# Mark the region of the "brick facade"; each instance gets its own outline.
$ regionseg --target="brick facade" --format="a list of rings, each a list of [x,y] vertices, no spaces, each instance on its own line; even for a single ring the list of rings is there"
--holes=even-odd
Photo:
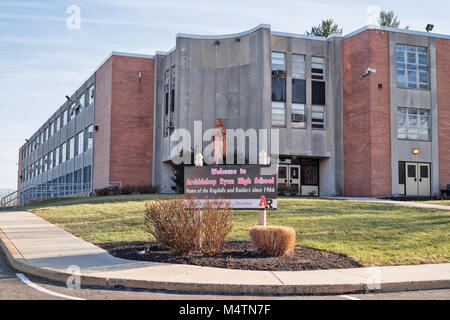
[[[152,178],[153,130],[154,59],[113,55],[96,73],[96,90],[95,123],[99,130],[95,132],[94,145],[94,157],[93,182],[99,182],[119,181],[124,185],[136,185],[151,184]],[[143,76],[139,80],[139,71]]]
[[[391,195],[390,141],[390,107],[389,54],[389,37],[388,32],[381,33],[376,30],[367,30],[343,41],[343,134],[344,156],[344,194],[348,196],[373,196],[378,197]],[[376,69],[376,73],[372,73],[368,76],[361,78],[369,66]],[[382,84],[382,88],[378,88],[378,84]]]
[[[449,137],[450,129],[450,80],[449,76],[450,72],[450,40],[446,39],[436,39],[436,52],[437,88],[438,122],[439,165],[439,176],[440,188],[443,189],[450,183],[450,141]]]

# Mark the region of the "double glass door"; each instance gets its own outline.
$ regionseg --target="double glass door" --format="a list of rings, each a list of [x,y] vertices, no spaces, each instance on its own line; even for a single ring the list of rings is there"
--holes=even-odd
[[[405,184],[405,192],[407,196],[431,196],[430,183],[430,163],[418,163],[406,162],[405,167],[406,171]]]
[[[292,195],[299,195],[300,193],[301,178],[300,177],[300,165],[279,165],[278,176],[278,188],[282,193],[286,193]]]

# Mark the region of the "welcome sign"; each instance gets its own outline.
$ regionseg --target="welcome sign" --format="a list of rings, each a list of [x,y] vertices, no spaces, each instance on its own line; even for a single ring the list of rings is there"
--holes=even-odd
[[[261,166],[257,165],[222,165],[220,166],[199,166],[185,167],[184,172],[184,187],[186,199],[195,199],[199,200],[206,199],[220,199],[230,201],[234,209],[277,209],[277,174],[267,175],[261,175]]]

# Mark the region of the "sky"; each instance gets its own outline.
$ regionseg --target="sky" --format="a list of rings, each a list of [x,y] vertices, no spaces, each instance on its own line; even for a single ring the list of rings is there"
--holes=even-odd
[[[82,1],[47,0],[0,0],[0,188],[17,188],[18,148],[64,103],[66,94],[70,95],[89,78],[112,51],[119,51],[146,54],[170,50],[175,44],[176,33],[205,34],[225,34],[242,32],[263,23],[271,24],[271,30],[303,34],[313,26],[318,25],[322,19],[332,18],[343,30],[344,35],[368,24],[374,24],[374,18],[380,9],[393,10],[398,14],[401,26],[423,31],[427,23],[435,24],[434,33],[450,34],[450,0],[369,1],[329,0],[314,1],[292,0],[109,0]]]

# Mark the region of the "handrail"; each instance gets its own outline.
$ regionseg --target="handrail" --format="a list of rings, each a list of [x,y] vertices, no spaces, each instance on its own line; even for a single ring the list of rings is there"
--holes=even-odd
[[[49,182],[37,185],[24,186],[19,189],[4,196],[0,200],[0,208],[19,206],[24,205],[29,202],[36,199],[58,198],[72,196],[83,197],[89,197],[94,190],[102,188],[117,187],[122,187],[121,181],[112,181],[108,182],[100,182],[60,183],[53,183]]]

